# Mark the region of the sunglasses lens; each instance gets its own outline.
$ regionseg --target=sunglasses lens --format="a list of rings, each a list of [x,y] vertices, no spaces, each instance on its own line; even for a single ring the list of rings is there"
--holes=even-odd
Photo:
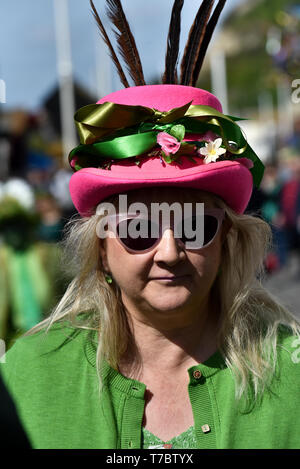
[[[193,216],[192,218],[186,219],[182,221],[182,235],[181,239],[184,244],[189,243],[195,243],[197,239],[196,234],[192,237],[185,236],[184,224],[188,224],[190,230],[195,233],[203,227],[203,216]],[[218,222],[217,218],[212,215],[204,214],[204,239],[203,243],[199,248],[207,245],[213,239],[217,232],[218,228]]]
[[[208,244],[214,237],[216,235],[218,228],[218,219],[211,215],[205,215],[204,218],[204,245]]]
[[[133,251],[140,252],[150,249],[154,246],[159,238],[158,229],[157,225],[149,219],[135,219],[129,218],[119,222],[117,226],[117,235],[123,245]],[[194,249],[199,249],[205,246],[211,242],[215,236],[218,230],[218,220],[214,215],[204,214],[204,218],[201,216],[193,216],[190,218],[183,219],[181,222],[181,230],[178,232],[182,234],[180,238],[183,243],[194,243]],[[196,232],[203,229],[203,220],[204,222],[204,241],[197,247],[197,237]],[[195,233],[192,237],[188,236],[191,232]],[[184,229],[188,226],[188,230]]]
[[[117,234],[123,245],[127,246],[126,247],[135,251],[144,251],[152,247],[156,242],[159,237],[150,235],[155,232],[155,228],[157,229],[150,220],[139,220],[127,219],[120,222],[117,226]]]

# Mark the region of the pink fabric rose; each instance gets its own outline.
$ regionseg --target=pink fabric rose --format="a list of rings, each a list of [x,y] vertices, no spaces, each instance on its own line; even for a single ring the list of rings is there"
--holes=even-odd
[[[157,142],[161,147],[165,155],[174,154],[178,151],[181,145],[181,144],[176,138],[169,134],[165,132],[160,132],[157,136]]]

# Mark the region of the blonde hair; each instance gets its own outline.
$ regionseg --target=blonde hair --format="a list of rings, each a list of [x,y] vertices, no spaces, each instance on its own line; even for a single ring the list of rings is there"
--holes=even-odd
[[[283,325],[287,327],[292,334],[300,335],[300,324],[296,317],[290,312],[268,291],[262,286],[261,279],[264,273],[264,258],[272,244],[272,234],[270,226],[255,214],[237,214],[221,199],[213,194],[209,194],[217,207],[224,208],[227,221],[232,224],[222,246],[221,269],[212,288],[212,298],[222,299],[219,303],[221,325],[218,338],[219,348],[225,359],[226,365],[232,370],[236,385],[236,398],[240,398],[250,390],[256,398],[262,394],[274,376],[277,355],[278,335]],[[88,218],[73,217],[65,227],[65,236],[62,242],[63,252],[62,264],[68,273],[72,272],[73,278],[64,295],[49,317],[30,330],[28,335],[45,328],[47,332],[54,322],[68,319],[75,328],[96,330],[98,334],[97,353],[97,369],[100,380],[100,368],[102,360],[106,359],[113,368],[117,369],[120,359],[126,351],[134,351],[134,341],[127,315],[121,300],[120,289],[116,283],[107,284],[100,255],[99,240],[96,234],[96,227],[100,218],[96,214]],[[115,202],[115,196],[107,201]]]

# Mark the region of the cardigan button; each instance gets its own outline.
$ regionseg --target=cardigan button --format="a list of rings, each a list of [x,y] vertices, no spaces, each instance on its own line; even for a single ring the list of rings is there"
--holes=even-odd
[[[202,374],[200,370],[195,370],[193,373],[193,377],[196,379],[200,379],[202,376]]]
[[[206,424],[201,427],[203,433],[209,433],[211,429],[210,428],[208,424]]]

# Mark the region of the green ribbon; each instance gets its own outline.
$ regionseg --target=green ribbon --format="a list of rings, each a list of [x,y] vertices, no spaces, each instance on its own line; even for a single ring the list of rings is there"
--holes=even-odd
[[[88,154],[90,155],[101,156],[105,158],[118,159],[122,159],[139,155],[153,148],[156,143],[157,132],[144,132],[146,133],[129,135],[122,137],[114,138],[109,140],[96,143],[89,145],[82,144],[75,148],[70,154],[71,156],[83,154],[84,155]]]
[[[83,107],[75,114],[75,120],[80,138],[80,145],[73,149],[69,156],[69,162],[75,156],[80,158],[81,165],[90,167],[90,155],[113,160],[139,156],[149,151],[157,145],[156,139],[158,132],[164,131],[168,132],[172,126],[179,124],[184,125],[186,132],[200,134],[210,130],[221,136],[225,147],[236,158],[240,156],[251,159],[254,165],[251,169],[254,184],[259,187],[264,171],[263,164],[247,142],[240,128],[236,122],[238,118],[225,115],[210,106],[200,105],[192,105],[188,103],[183,106],[164,112],[159,111],[148,107],[123,105],[108,102],[101,104],[94,104]],[[238,149],[231,148],[230,141],[236,142]]]

